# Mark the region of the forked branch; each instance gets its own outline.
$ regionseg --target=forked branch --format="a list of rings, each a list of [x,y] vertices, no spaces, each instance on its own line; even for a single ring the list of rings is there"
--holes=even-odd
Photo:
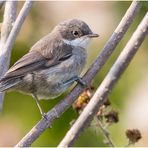
[[[31,7],[33,2],[29,0],[27,0],[24,5],[19,14],[16,20],[13,24],[13,27],[9,35],[10,27],[9,29],[9,25],[7,28],[3,27],[2,30],[1,34],[4,36],[1,40],[3,44],[3,40],[4,42],[5,43],[1,46],[0,55],[0,77],[2,77],[7,70],[8,68],[10,57],[12,47],[20,30],[22,25],[24,22],[25,18],[26,18]],[[14,1],[6,2],[6,6],[10,3],[12,4],[11,9],[9,9],[7,10],[6,15],[10,16],[8,17],[10,18],[5,18],[7,19],[6,21],[11,23],[11,27],[12,27],[12,23],[15,20],[13,19],[11,20],[14,20],[11,22],[10,22],[12,15],[17,12],[13,12],[16,11],[16,7],[15,9],[14,6],[16,2]],[[3,93],[0,93],[0,110],[2,107]],[[5,20],[4,19],[4,24],[5,22]],[[5,31],[3,30],[6,29]],[[9,11],[11,10],[13,11]]]
[[[1,26],[1,30],[0,47],[0,79],[3,76],[8,69],[8,67],[10,59],[10,55],[8,54],[7,53],[7,49],[4,49],[4,46],[8,38],[10,32],[13,26],[14,21],[15,23],[16,15],[17,5],[17,1],[8,1],[6,2],[5,3],[5,9],[4,13],[3,22]],[[3,99],[4,93],[0,93],[0,112],[2,109]],[[0,4],[2,5],[4,4],[4,0],[3,2],[2,0]],[[5,53],[5,59],[3,56]]]

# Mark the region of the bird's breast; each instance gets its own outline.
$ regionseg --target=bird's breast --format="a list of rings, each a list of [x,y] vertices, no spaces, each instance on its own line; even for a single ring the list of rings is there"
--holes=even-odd
[[[55,82],[62,81],[66,81],[74,76],[75,76],[79,75],[82,71],[85,64],[86,64],[87,54],[85,50],[81,48],[77,48],[79,49],[74,49],[72,56],[68,59],[64,61],[63,61],[59,64],[48,69],[43,72],[46,75],[49,82],[49,83],[53,82],[53,83]],[[54,82],[53,81],[54,79]]]
[[[49,68],[45,70],[42,70],[38,76],[41,76],[37,78],[39,83],[39,84],[35,85],[38,86],[37,91],[38,94],[42,94],[51,98],[53,98],[64,92],[69,86],[70,85],[64,86],[66,85],[62,85],[67,81],[76,76],[79,76],[83,69],[87,59],[87,54],[85,50],[81,48],[82,49],[75,49],[72,56],[68,59],[64,61],[63,61],[59,64]]]

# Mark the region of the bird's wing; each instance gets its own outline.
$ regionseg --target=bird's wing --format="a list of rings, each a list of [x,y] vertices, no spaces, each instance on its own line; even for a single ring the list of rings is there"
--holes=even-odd
[[[38,69],[43,66],[43,68],[46,62],[48,60],[44,58],[40,53],[36,52],[29,52],[16,62],[7,72],[4,77],[4,79],[6,79],[14,77],[19,77],[25,75],[26,73],[33,72],[33,71]]]
[[[55,65],[59,64],[63,61],[66,60],[72,56],[72,50],[71,50],[66,46],[68,45],[63,45],[63,47],[60,46],[60,49],[58,46],[55,48],[51,50],[52,49],[47,49],[47,45],[46,47],[45,45],[46,49],[44,49],[49,51],[52,52],[46,56],[45,52],[38,50],[32,50],[28,53],[25,55],[12,66],[7,72],[2,80],[6,80],[10,78],[22,77],[23,76],[27,73],[32,73],[34,71],[38,71],[36,70],[42,69],[49,68]]]

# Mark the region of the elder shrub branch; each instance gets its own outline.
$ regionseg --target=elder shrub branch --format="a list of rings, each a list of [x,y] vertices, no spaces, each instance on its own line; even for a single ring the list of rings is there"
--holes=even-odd
[[[6,29],[6,33],[2,33],[5,31],[2,29],[6,27],[4,25],[4,27],[2,26],[1,34],[5,37],[2,38],[2,43],[4,39],[4,44],[5,45],[1,46],[0,55],[0,77],[2,77],[7,70],[9,65],[11,50],[13,45],[20,30],[22,25],[24,22],[25,18],[26,18],[31,7],[33,2],[29,0],[27,0],[23,6],[23,7],[20,12],[15,22],[13,23],[13,27],[10,33],[11,34],[7,34],[7,30],[9,33],[10,29],[9,31],[10,28]],[[1,107],[2,107],[3,93],[0,93],[0,100],[1,102],[0,101]],[[7,15],[10,17],[11,17],[11,15],[14,10],[12,12],[9,10],[7,11],[9,11]],[[11,2],[7,1],[9,2],[6,2],[6,6],[9,3],[15,4],[14,3],[14,2],[17,3],[14,1],[10,1]],[[11,28],[12,26],[12,21],[11,23]],[[7,20],[8,22],[10,21],[8,20]],[[6,38],[7,36],[7,40]]]
[[[2,77],[8,69],[9,62],[10,58],[10,55],[7,54],[7,49],[4,48],[6,42],[10,32],[13,26],[14,21],[15,23],[16,15],[17,5],[17,1],[7,1],[5,4],[5,9],[3,18],[3,22],[1,28],[1,32],[0,49],[0,77]],[[0,93],[0,110],[2,110],[3,99],[4,93]],[[6,58],[3,58],[3,55],[6,54]],[[0,2],[3,4],[4,2],[5,1]]]
[[[106,44],[103,49],[100,53],[96,59],[90,67],[86,74],[84,75],[83,80],[89,85],[91,81],[94,77],[101,69],[102,67],[108,59],[120,41],[123,37],[129,27],[136,15],[139,9],[139,2],[135,1],[134,0],[119,24]],[[48,121],[44,119],[41,119],[23,138],[16,146],[17,147],[27,147],[31,145],[47,128],[51,126],[51,125],[55,119],[62,115],[62,113],[66,111],[78,97],[83,91],[85,89],[79,85],[75,85],[77,86],[69,93],[67,97],[59,102],[54,108],[47,112],[47,117]]]
[[[58,147],[67,147],[72,146],[80,134],[90,123],[93,119],[94,115],[95,116],[99,109],[107,99],[107,95],[112,91],[113,87],[117,82],[127,67],[145,38],[148,33],[148,13],[147,13],[140,24],[123,50],[116,61],[107,75],[103,81],[100,86],[97,90],[92,98],[79,117],[73,125],[59,145]]]

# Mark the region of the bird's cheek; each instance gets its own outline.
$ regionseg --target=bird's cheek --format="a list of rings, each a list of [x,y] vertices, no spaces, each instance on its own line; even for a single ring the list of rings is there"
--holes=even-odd
[[[85,38],[85,40],[84,38],[82,42],[80,42],[80,46],[83,48],[87,48],[91,41],[91,39],[89,38]]]

